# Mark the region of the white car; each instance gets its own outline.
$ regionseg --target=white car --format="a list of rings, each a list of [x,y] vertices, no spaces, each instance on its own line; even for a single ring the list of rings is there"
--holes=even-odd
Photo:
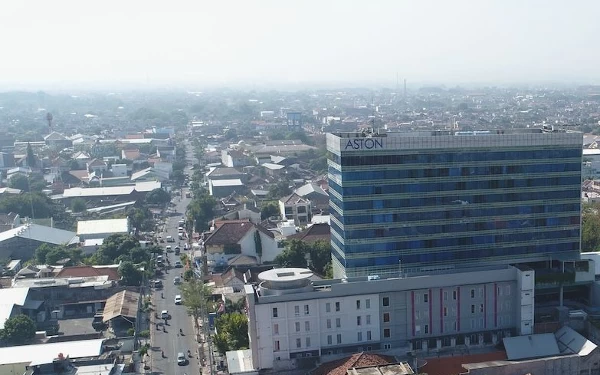
[[[177,305],[182,304],[182,299],[181,295],[176,295],[174,299],[174,303]]]
[[[167,310],[163,310],[161,313],[161,319],[169,319],[170,317],[170,316]]]
[[[176,276],[173,281],[175,286],[176,285],[177,285],[181,283],[181,278],[178,276]]]
[[[177,364],[180,365],[186,365],[187,363],[187,359],[184,354],[184,353],[181,352],[177,354]]]

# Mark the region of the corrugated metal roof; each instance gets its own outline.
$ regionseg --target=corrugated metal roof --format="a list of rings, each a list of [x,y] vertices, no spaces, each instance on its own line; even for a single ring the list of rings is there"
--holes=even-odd
[[[505,338],[503,340],[508,359],[511,360],[515,360],[555,356],[556,356],[561,354],[554,335],[553,333],[539,334],[511,337]]]
[[[72,238],[76,236],[76,233],[60,229],[34,224],[28,224],[0,233],[0,242],[16,237],[30,239],[41,242],[51,243],[57,245],[69,243]]]
[[[122,316],[135,319],[137,316],[139,294],[128,290],[124,290],[115,294],[107,299],[104,309],[103,316],[103,321],[107,322],[116,317]]]
[[[242,180],[238,179],[225,179],[223,180],[212,180],[210,181],[213,187],[214,186],[218,187],[231,186],[243,186]]]
[[[554,333],[561,353],[566,354],[578,354],[582,356],[587,356],[598,346],[568,326],[564,326]]]

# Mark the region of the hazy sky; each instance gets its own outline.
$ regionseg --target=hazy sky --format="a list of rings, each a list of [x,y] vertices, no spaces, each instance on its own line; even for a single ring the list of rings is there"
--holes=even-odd
[[[468,83],[487,82],[538,82],[542,81],[600,83],[600,1],[508,0],[371,1],[355,0],[278,0],[274,1],[172,0],[1,0],[0,5],[0,88],[27,87],[46,89],[52,86],[82,86],[92,83],[117,86],[189,84],[208,85],[251,85],[321,83],[378,84],[396,86],[396,74],[410,82]]]

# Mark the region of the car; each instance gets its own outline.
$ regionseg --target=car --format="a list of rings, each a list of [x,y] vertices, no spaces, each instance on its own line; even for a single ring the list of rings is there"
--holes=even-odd
[[[174,299],[175,306],[176,305],[182,304],[182,299],[181,295],[176,295]]]
[[[175,286],[176,285],[177,285],[181,283],[181,278],[178,276],[176,276],[173,281]]]
[[[162,310],[161,315],[161,319],[168,319],[170,318],[170,314],[169,314],[168,310]]]
[[[153,283],[155,288],[159,289],[163,287],[162,281],[160,280],[154,280]]]
[[[179,352],[177,355],[177,364],[181,366],[182,365],[186,365],[187,363],[187,359],[183,352]]]
[[[181,262],[182,261],[177,260],[175,263],[174,267],[177,268],[182,268],[183,266]]]
[[[175,239],[171,236],[167,236],[166,240],[168,241],[166,242],[175,242]]]
[[[167,253],[168,253],[172,252],[172,248],[171,245],[167,245],[166,248],[165,247]]]
[[[188,250],[188,248],[189,248],[187,243],[185,243],[184,246],[184,250]]]
[[[183,227],[179,227],[178,230],[179,233],[183,233],[184,232],[184,228]]]

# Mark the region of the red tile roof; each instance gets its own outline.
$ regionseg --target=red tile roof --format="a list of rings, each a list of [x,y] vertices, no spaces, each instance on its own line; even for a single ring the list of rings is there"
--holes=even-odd
[[[85,277],[104,276],[108,276],[110,280],[119,280],[119,277],[117,268],[111,267],[102,267],[98,268],[90,266],[76,266],[72,267],[64,267],[56,276],[57,278],[76,277]]]
[[[505,351],[495,351],[497,352],[484,353],[460,356],[456,356],[432,358],[424,359],[427,363],[426,365],[419,369],[421,373],[426,373],[429,375],[458,375],[468,372],[462,365],[464,364],[486,362],[491,361],[508,360]]]
[[[313,371],[311,375],[346,375],[348,370],[353,368],[377,366],[382,365],[392,364],[397,362],[394,357],[383,355],[361,352],[363,353],[357,353],[349,357],[342,359],[329,362],[323,364]]]
[[[294,239],[298,239],[308,243],[313,243],[320,240],[327,241],[331,239],[330,229],[330,225],[325,223],[326,224],[315,224],[311,226],[307,229],[303,231],[290,236],[288,238]]]

